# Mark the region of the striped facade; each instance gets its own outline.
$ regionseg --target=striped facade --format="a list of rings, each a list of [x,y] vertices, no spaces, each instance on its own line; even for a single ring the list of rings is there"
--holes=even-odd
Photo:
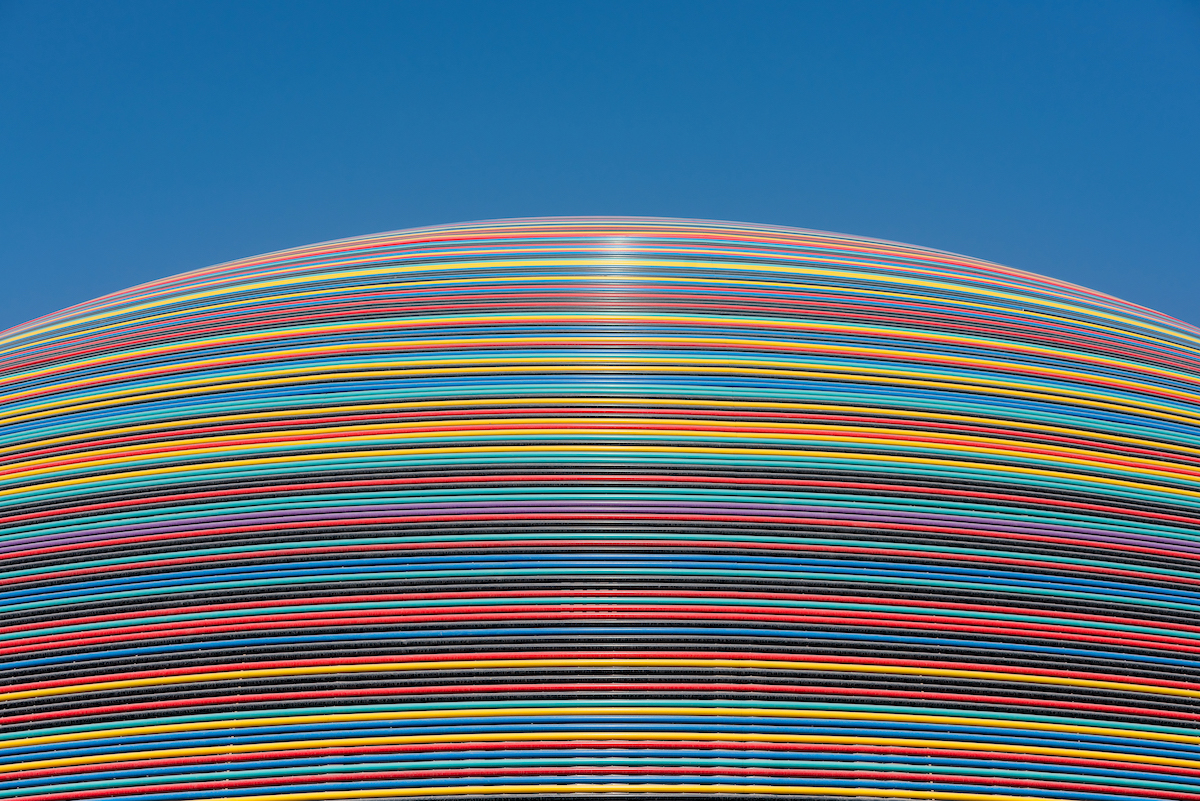
[[[943,252],[840,235],[732,223],[592,218],[500,221],[404,231],[299,248],[184,274],[101,298],[0,334],[0,799],[254,799],[654,797],[1009,799],[1200,799],[1200,329],[1074,285]]]

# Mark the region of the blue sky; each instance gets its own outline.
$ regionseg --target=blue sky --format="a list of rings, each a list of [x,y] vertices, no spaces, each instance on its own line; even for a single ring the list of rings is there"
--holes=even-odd
[[[385,230],[465,220],[538,215],[649,215],[743,220],[853,233],[957,251],[1084,284],[1200,324],[1200,0],[896,0],[688,2],[606,0],[356,2],[0,0],[0,328],[142,281],[270,250]]]

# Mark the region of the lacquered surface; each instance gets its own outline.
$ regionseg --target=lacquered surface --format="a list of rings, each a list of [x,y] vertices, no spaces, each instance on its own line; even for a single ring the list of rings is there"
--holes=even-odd
[[[275,799],[606,793],[934,798],[1195,798],[1200,792],[1200,449],[1200,331],[1161,315],[1070,285],[939,251],[789,229],[688,221],[558,219],[452,225],[317,245],[188,273],[85,304],[0,335],[0,658],[4,658],[0,798]]]

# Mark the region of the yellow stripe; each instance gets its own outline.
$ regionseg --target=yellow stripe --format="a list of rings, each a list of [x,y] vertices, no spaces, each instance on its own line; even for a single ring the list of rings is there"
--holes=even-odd
[[[751,317],[727,317],[719,319],[694,315],[653,315],[600,311],[591,313],[547,314],[442,315],[334,324],[296,326],[189,340],[182,343],[132,349],[55,364],[1,377],[0,384],[26,381],[62,372],[80,370],[111,363],[230,345],[351,332],[421,329],[443,323],[460,326],[465,324],[585,322],[591,325],[599,321],[654,324],[685,324],[724,328],[779,329],[784,337],[794,337],[797,332],[831,332],[969,346],[1007,353],[1030,354],[1087,363],[1175,380],[1187,380],[1189,374],[1145,363],[1082,352],[951,333],[934,334],[918,330]],[[629,345],[660,345],[734,346],[747,349],[830,350],[851,353],[906,352],[798,341],[793,338],[771,338],[765,332],[759,337],[737,337],[628,334],[622,332],[621,343]],[[609,344],[613,336],[593,335],[566,336],[460,337],[437,340],[438,347],[568,345]],[[425,348],[427,342],[401,339],[392,343],[340,343],[336,348],[326,346],[280,351],[303,353],[335,350],[376,350],[383,344],[402,350]],[[920,358],[952,364],[1005,364],[1004,360],[989,360],[919,352]],[[1040,374],[1069,376],[1077,373],[1030,364],[1020,366]],[[258,353],[245,359],[259,359]]]
[[[191,395],[196,388],[219,386],[222,390],[231,391],[317,381],[453,375],[517,373],[530,371],[559,375],[577,373],[619,373],[623,375],[640,367],[664,374],[696,374],[696,368],[677,360],[656,360],[624,355],[620,358],[573,359],[570,363],[549,358],[508,359],[477,366],[438,362],[438,367],[397,368],[394,362],[370,362],[340,366],[336,371],[325,365],[259,371],[239,375],[236,379],[226,376],[167,382],[149,388],[119,389],[91,395],[84,399],[57,400],[26,406],[22,412],[0,420],[0,424],[16,424],[58,414],[77,413],[127,401],[132,396],[142,402]],[[700,364],[704,375],[738,375],[829,380],[830,376],[859,383],[918,387],[1040,400],[1061,406],[1067,398],[1072,403],[1108,411],[1127,408],[1148,416],[1197,426],[1200,416],[1137,399],[1113,399],[1081,391],[1048,392],[1036,385],[1004,380],[949,381],[935,372],[925,378],[911,370],[860,366],[821,365],[820,369],[736,366],[740,360],[712,361]]]
[[[397,431],[365,436],[351,436],[358,433],[376,431],[378,424],[267,431],[249,435],[230,435],[176,439],[165,438],[135,447],[175,446],[170,451],[80,460],[78,455],[59,455],[11,463],[24,469],[3,471],[0,478],[14,479],[114,465],[127,465],[173,457],[193,458],[219,452],[227,457],[277,449],[299,441],[311,446],[340,446],[421,439],[469,439],[475,437],[513,437],[531,442],[538,437],[560,437],[574,440],[635,439],[665,435],[690,439],[794,440],[802,451],[810,450],[809,443],[849,443],[1008,457],[1157,476],[1173,480],[1200,481],[1200,467],[1171,469],[1171,463],[1136,455],[1114,454],[1114,458],[1128,460],[1132,465],[1070,456],[1080,450],[1052,445],[1030,444],[1030,452],[986,444],[1007,442],[999,438],[914,431],[921,441],[896,437],[896,429],[834,425],[768,424],[784,430],[767,433],[707,429],[748,427],[762,424],[697,421],[681,423],[678,429],[656,427],[663,422],[661,418],[631,419],[622,418],[554,419],[525,418],[510,421],[506,429],[485,421],[453,431],[438,431],[438,422],[396,422],[388,425]],[[89,452],[98,455],[126,450],[131,446],[118,446]],[[844,430],[846,434],[812,433],[812,431]],[[878,437],[854,436],[857,432],[884,434]],[[196,443],[210,443],[207,447],[186,447]]]
[[[865,405],[855,406],[799,402],[747,402],[698,399],[682,400],[663,398],[655,400],[655,406],[685,409],[753,411],[762,410],[790,414],[834,413],[867,415],[880,418],[899,417],[906,421],[917,416],[924,421],[946,421],[959,424],[995,425],[995,419],[922,410],[918,413]],[[473,414],[477,408],[498,408],[494,401],[471,399],[431,399],[424,401],[398,402],[389,401],[322,408],[322,414],[341,415],[388,410],[400,413],[430,409],[449,409],[462,408]],[[1099,431],[1066,428],[1027,421],[1004,421],[1005,429],[1017,432],[1043,432],[1087,439],[1092,447],[1100,448],[1107,443],[1116,443],[1162,451],[1167,443]],[[546,407],[587,407],[630,406],[643,410],[646,401],[634,398],[598,395],[590,398],[545,397],[504,399],[503,408],[527,405]],[[235,413],[189,418],[188,425],[199,427],[247,421],[257,423],[281,418],[290,422],[297,416],[295,410],[269,410],[240,414]],[[138,424],[106,429],[106,433],[113,437],[170,429],[178,425],[177,421]],[[49,447],[92,438],[93,434],[89,432],[64,435],[38,441],[41,446]],[[1170,443],[1171,449],[1200,457],[1200,448],[1189,447],[1182,443]],[[688,424],[731,424],[704,418],[688,417]],[[0,448],[0,454],[28,450],[27,443]],[[515,410],[507,415],[481,418],[501,420],[519,418],[520,412]],[[791,425],[790,423],[767,420],[764,425]],[[656,421],[668,421],[672,418],[650,418]],[[756,425],[749,422],[740,425]]]
[[[286,715],[247,719],[234,719],[122,727],[109,729],[22,738],[2,741],[5,748],[20,748],[38,745],[120,737],[132,737],[175,732],[196,732],[292,725],[309,725],[327,723],[466,718],[486,717],[491,718],[607,715],[783,718],[829,720],[875,721],[972,726],[1015,730],[1058,732],[1200,745],[1200,736],[1094,726],[942,715],[832,710],[795,710],[770,708],[638,706],[577,706],[572,707],[487,708],[463,709],[398,710],[386,712],[307,715]]]
[[[979,470],[979,462],[923,457],[905,457],[886,454],[797,449],[646,446],[601,444],[587,448],[588,458],[626,454],[698,454],[744,456],[836,459],[843,462],[865,461],[961,468]],[[572,453],[581,451],[578,446],[560,445],[509,445],[406,448],[402,450],[342,451],[330,454],[309,454],[241,459],[231,463],[241,467],[312,462],[318,463],[381,457],[391,458],[435,455],[501,453],[512,455],[536,453]],[[0,497],[24,493],[150,476],[163,476],[207,470],[230,463],[227,458],[219,461],[130,471],[55,481],[0,490]],[[1148,484],[1111,478],[1007,465],[988,464],[987,469],[992,475],[1015,474],[1130,488],[1143,491],[1200,499],[1200,492],[1167,485]]]
[[[881,797],[896,798],[941,799],[948,801],[1029,801],[1029,796],[988,793],[969,793],[925,790],[878,789],[867,787],[805,787],[777,785],[621,783],[600,782],[586,783],[507,785],[474,785],[470,786],[328,791],[292,793],[239,795],[221,795],[222,801],[333,801],[350,798],[384,798],[408,796],[491,794],[557,794],[595,792],[618,793],[735,793],[855,796],[861,798]]]
[[[824,662],[744,659],[633,658],[605,658],[505,659],[429,661],[249,669],[107,681],[0,693],[0,701],[142,687],[216,681],[227,681],[285,676],[403,671],[509,669],[560,667],[650,666],[661,667],[749,668],[773,670],[803,670],[947,677],[1095,688],[1193,698],[1200,698],[1200,690],[1071,677],[1051,676],[962,669]]]
[[[269,756],[272,752],[304,749],[308,750],[428,744],[433,747],[447,743],[553,741],[584,742],[600,744],[631,740],[652,742],[677,740],[710,743],[728,743],[734,748],[743,743],[802,743],[883,747],[949,749],[989,753],[1031,754],[1076,759],[1091,759],[1194,769],[1200,769],[1200,761],[1160,756],[1019,744],[981,743],[912,738],[741,733],[732,738],[716,733],[676,732],[606,732],[600,732],[451,734],[340,738],[242,744],[232,742],[214,746],[158,749],[143,751],[54,758],[0,765],[0,773],[130,761],[259,753]]]
[[[1012,362],[1001,359],[974,359],[890,348],[869,348],[822,343],[794,342],[785,346],[799,355],[813,353],[871,360],[913,362],[913,366],[900,371],[873,366],[846,367],[837,365],[790,364],[781,357],[773,358],[683,356],[657,357],[635,352],[623,352],[618,359],[626,363],[688,365],[731,364],[754,368],[789,371],[805,367],[857,372],[869,369],[876,372],[927,373],[931,368],[926,363],[998,373],[1006,373]],[[8,402],[99,384],[109,384],[209,369],[230,369],[239,365],[261,363],[265,361],[282,362],[337,353],[347,354],[385,351],[425,353],[428,349],[409,340],[382,340],[366,343],[341,343],[337,347],[319,346],[267,350],[249,354],[174,362],[169,366],[143,367],[105,374],[101,377],[40,387],[8,396]],[[434,365],[455,366],[551,363],[608,364],[618,360],[609,355],[520,357],[507,355],[502,351],[485,357],[455,358],[431,356],[403,361],[369,362],[367,366],[420,369]],[[1185,392],[1146,383],[1082,372],[1022,365],[1026,372],[1039,378],[1081,384],[1097,382],[1106,387],[1149,395],[1162,393],[1187,402],[1195,398]],[[634,350],[655,341],[635,338],[596,337],[590,342],[607,346],[616,343]],[[533,342],[546,346],[586,347],[590,341],[571,338],[541,338]],[[467,338],[447,341],[460,347],[485,347],[505,341],[486,338]],[[991,385],[1021,385],[1019,381],[975,377],[959,380],[965,383]],[[675,346],[705,343],[699,339],[658,340]],[[776,348],[780,345],[772,341],[747,340],[753,351],[758,344]],[[270,373],[245,373],[250,377]],[[1039,385],[1032,385],[1034,389],[1046,389]]]

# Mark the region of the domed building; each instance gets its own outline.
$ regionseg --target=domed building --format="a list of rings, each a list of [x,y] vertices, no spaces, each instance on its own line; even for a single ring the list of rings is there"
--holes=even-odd
[[[485,222],[393,232],[284,251],[165,278],[50,315],[0,334],[0,799],[156,801],[399,798],[639,798],[1200,799],[1200,329],[1079,286],[945,252],[843,235],[737,223],[587,218]]]

